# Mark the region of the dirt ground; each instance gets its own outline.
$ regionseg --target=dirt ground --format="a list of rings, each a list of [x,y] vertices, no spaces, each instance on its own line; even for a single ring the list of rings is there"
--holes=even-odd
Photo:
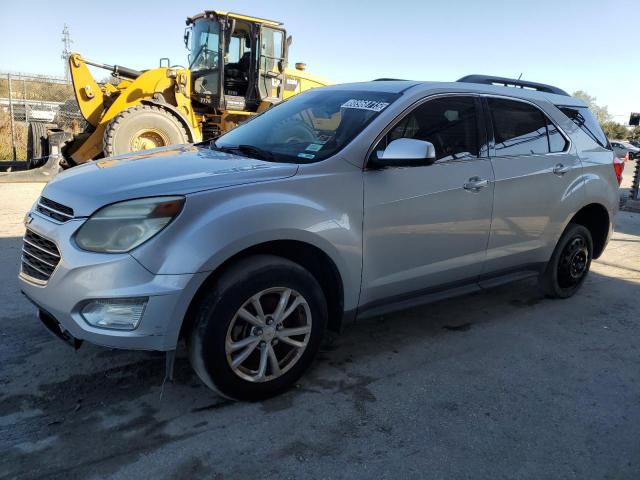
[[[116,351],[86,344],[77,353],[48,334],[38,322],[34,308],[20,295],[16,277],[23,230],[22,217],[39,194],[40,184],[0,185],[0,423],[0,478],[203,478],[226,479],[269,478],[313,478],[634,479],[640,479],[640,214],[619,213],[615,233],[604,255],[595,263],[585,285],[575,297],[563,301],[543,299],[532,280],[349,325],[334,346],[322,353],[318,363],[291,392],[262,403],[230,403],[203,387],[190,369],[183,348],[178,352],[175,383],[166,385],[162,397],[163,357],[155,353]]]

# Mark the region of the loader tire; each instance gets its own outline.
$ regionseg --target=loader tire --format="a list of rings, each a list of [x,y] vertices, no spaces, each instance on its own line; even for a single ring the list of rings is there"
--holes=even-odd
[[[189,143],[189,136],[185,128],[176,117],[160,107],[148,105],[140,105],[125,109],[113,118],[108,124],[103,137],[103,149],[105,157],[129,153],[130,152],[178,144]]]
[[[27,168],[29,169],[34,168],[39,162],[37,161],[48,154],[47,131],[47,123],[31,121],[28,126],[27,149]]]

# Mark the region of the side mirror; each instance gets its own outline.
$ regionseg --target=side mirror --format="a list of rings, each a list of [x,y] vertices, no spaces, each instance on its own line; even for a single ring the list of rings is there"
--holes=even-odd
[[[186,27],[184,33],[184,43],[186,48],[189,49],[190,49],[189,41],[190,39],[191,27]]]
[[[434,145],[430,142],[408,138],[401,138],[390,142],[386,149],[382,153],[375,161],[375,164],[379,166],[425,166],[433,164],[436,159],[436,153]]]
[[[292,39],[293,40],[291,35],[288,35],[286,39],[286,43],[287,47],[290,47],[292,43]]]

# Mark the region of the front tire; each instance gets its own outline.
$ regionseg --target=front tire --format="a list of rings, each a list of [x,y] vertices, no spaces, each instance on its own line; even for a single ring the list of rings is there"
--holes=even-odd
[[[582,225],[570,223],[561,237],[544,272],[540,277],[539,284],[545,295],[551,298],[567,298],[576,293],[583,283],[589,271],[593,253],[593,241],[589,230]]]
[[[311,364],[320,347],[327,322],[327,305],[322,289],[314,277],[300,265],[280,257],[268,255],[258,255],[241,260],[226,271],[212,286],[211,290],[200,302],[187,341],[190,361],[196,373],[205,384],[227,398],[250,401],[263,399],[279,394],[295,383]]]
[[[177,144],[189,143],[189,135],[180,121],[173,115],[160,107],[148,105],[138,105],[124,110],[114,117],[107,126],[103,138],[103,150],[106,157]]]

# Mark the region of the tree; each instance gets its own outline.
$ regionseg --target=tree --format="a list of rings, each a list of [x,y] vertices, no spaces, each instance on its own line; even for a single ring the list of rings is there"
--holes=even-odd
[[[601,124],[603,130],[607,138],[614,139],[625,139],[628,137],[629,133],[628,129],[624,125],[617,123],[613,121],[607,121]]]
[[[599,106],[596,102],[597,98],[590,95],[584,91],[580,90],[573,93],[573,96],[582,100],[586,103],[600,124],[603,124],[611,120],[611,116],[608,111],[608,106]]]
[[[628,137],[629,140],[633,140],[640,141],[640,126],[636,126],[629,132]]]

